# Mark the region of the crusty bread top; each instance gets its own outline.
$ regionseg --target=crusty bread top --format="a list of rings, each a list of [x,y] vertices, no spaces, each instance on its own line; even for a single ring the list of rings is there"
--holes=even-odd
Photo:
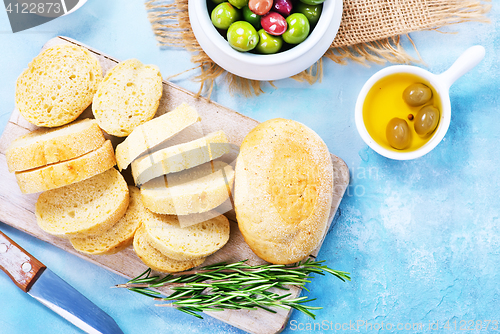
[[[81,181],[108,170],[116,164],[113,147],[111,143],[108,139],[100,148],[76,158],[48,165],[25,171],[15,173],[18,184],[23,193],[34,193],[57,188]]]
[[[131,244],[135,233],[138,228],[139,227],[147,209],[143,206],[138,188],[133,186],[129,186],[129,204],[124,216],[115,224],[110,228],[102,233],[97,235],[79,238],[71,238],[70,241],[74,248],[81,252],[89,254],[103,254],[108,255],[113,254],[123,249]]]
[[[55,127],[69,123],[74,120],[91,104],[93,97],[102,78],[102,70],[97,58],[86,49],[75,45],[64,44],[52,47],[44,51],[34,58],[27,68],[19,77],[16,84],[16,106],[23,117],[28,121],[38,126]]]
[[[260,124],[246,136],[241,146],[236,166],[235,197],[235,208],[239,228],[250,247],[257,255],[268,262],[286,264],[302,260],[318,247],[326,231],[333,194],[333,164],[327,147],[315,132],[302,124],[294,121],[279,119],[273,119]]]
[[[184,102],[175,109],[161,116],[155,118],[136,127],[126,139],[116,147],[116,154],[117,164],[120,171],[127,168],[130,163],[142,154],[147,152],[152,148],[171,138],[182,130],[200,120],[200,118],[196,110]]]
[[[153,118],[158,107],[163,90],[161,74],[158,67],[154,65],[145,65],[136,59],[129,59],[118,64],[107,73],[98,88],[93,100],[92,107],[93,113],[101,128],[109,134],[120,137],[128,136],[135,127]]]
[[[25,135],[17,138],[13,141],[6,152],[6,156],[9,172],[18,171],[23,171],[58,162],[72,159],[81,156],[102,146],[105,140],[104,135],[95,120],[87,119],[83,119],[57,128],[40,128]]]
[[[183,215],[206,212],[217,207],[229,198],[233,184],[235,174],[232,167],[221,161],[212,161],[190,169],[175,173],[165,175],[154,179],[141,186],[141,194],[144,205],[150,210],[157,213]]]
[[[139,258],[148,266],[152,269],[161,272],[171,273],[184,271],[200,265],[205,261],[205,258],[193,259],[180,261],[168,257],[164,255],[150,244],[148,236],[143,225],[137,230],[137,231],[134,237],[133,244],[134,249]]]
[[[165,215],[153,214],[152,219],[148,219],[143,222],[145,228],[152,246],[168,257],[179,260],[193,259],[205,257],[215,252],[226,244],[229,238],[230,232],[230,227],[228,219],[225,216],[221,215],[199,224],[183,228],[180,227],[177,216],[173,215]]]
[[[132,175],[136,184],[140,185],[156,177],[170,173],[185,170],[215,159],[229,152],[230,148],[225,134],[222,130],[210,134],[204,137],[185,143],[165,148],[140,157],[132,162]]]
[[[83,181],[60,188],[47,191],[40,194],[36,204],[35,213],[38,225],[45,231],[56,236],[69,238],[74,237],[83,237],[100,234],[107,230],[117,222],[126,212],[129,202],[129,192],[128,187],[123,177],[114,167],[105,172]]]

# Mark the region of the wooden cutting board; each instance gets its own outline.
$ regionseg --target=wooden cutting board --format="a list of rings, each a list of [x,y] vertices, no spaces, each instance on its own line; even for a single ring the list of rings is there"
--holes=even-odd
[[[22,118],[18,111],[14,110],[0,140],[0,176],[2,183],[0,190],[0,221],[56,246],[66,251],[127,278],[134,278],[148,268],[135,254],[132,247],[113,255],[85,255],[74,250],[69,241],[51,236],[38,227],[34,213],[37,194],[26,195],[21,193],[13,173],[8,172],[5,153],[12,140],[37,128]],[[257,125],[257,121],[240,114],[202,97],[196,97],[195,94],[169,82],[163,81],[163,95],[156,115],[160,115],[173,109],[184,101],[198,110],[202,119],[199,128],[193,131],[206,134],[223,129],[230,142],[239,147],[247,133]],[[292,310],[278,309],[276,314],[259,309],[257,310],[232,310],[220,312],[207,312],[208,315],[248,332],[258,334],[277,333],[284,329]],[[231,222],[231,234],[229,242],[220,250],[208,258],[203,265],[224,261],[237,261],[248,259],[249,264],[264,263],[248,247],[238,229],[233,209],[225,214]],[[332,206],[329,222],[329,228],[349,182],[349,171],[344,161],[332,154],[335,183]],[[94,53],[101,63],[104,74],[119,61],[98,51],[66,37],[57,37],[47,41],[42,50],[57,44],[71,43],[85,47]],[[292,288],[292,299],[301,293],[301,289]],[[81,117],[92,117],[90,106]],[[121,140],[117,138],[111,138],[115,145]],[[314,253],[318,253],[319,247]]]

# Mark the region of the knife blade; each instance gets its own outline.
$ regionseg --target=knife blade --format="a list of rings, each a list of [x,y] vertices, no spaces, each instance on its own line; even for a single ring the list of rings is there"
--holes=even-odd
[[[0,231],[0,269],[6,273],[19,288],[87,333],[111,334],[124,334],[112,318],[75,289],[59,277],[34,257]]]

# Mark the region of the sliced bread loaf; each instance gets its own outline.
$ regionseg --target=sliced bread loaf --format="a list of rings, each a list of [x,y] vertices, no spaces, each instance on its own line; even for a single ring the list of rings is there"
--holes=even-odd
[[[160,215],[156,214],[154,219],[147,219],[143,223],[151,245],[158,250],[165,256],[182,261],[189,259],[195,259],[207,257],[223,247],[228,241],[230,233],[230,227],[228,219],[223,214],[196,225],[183,228],[180,227],[177,216],[173,215]]]
[[[164,255],[158,250],[151,245],[149,237],[145,230],[144,226],[142,225],[135,234],[133,241],[133,246],[136,253],[141,260],[148,266],[154,270],[161,272],[171,273],[184,271],[200,265],[205,261],[205,258],[186,260],[181,260],[181,261],[170,258]]]
[[[35,209],[35,213],[38,225],[43,230],[55,236],[68,238],[102,234],[117,222],[126,212],[129,202],[129,192],[128,187],[122,175],[115,168],[111,168],[106,171],[91,178],[64,187],[43,192],[38,198]]]
[[[143,205],[140,196],[140,192],[138,188],[133,186],[129,186],[129,196],[130,194],[129,204],[124,216],[115,224],[103,233],[97,235],[79,238],[71,238],[70,241],[75,249],[83,253],[98,255],[104,254],[107,255],[116,253],[122,250],[131,244],[137,229],[138,229],[145,214],[147,209]]]
[[[10,172],[27,170],[50,164],[68,160],[81,156],[102,146],[105,141],[104,135],[95,120],[87,119],[83,119],[58,128],[41,128],[31,132],[14,140],[9,147],[6,153],[6,158],[8,166]]]
[[[93,113],[101,128],[109,134],[120,137],[128,136],[134,128],[143,123],[152,119],[156,112],[163,90],[161,74],[158,67],[153,65],[145,65],[136,59],[129,59],[118,64],[107,73],[94,96],[92,107]]]
[[[102,70],[99,62],[95,56],[86,49],[75,45],[62,44],[52,47],[44,51],[34,58],[27,68],[19,77],[16,84],[16,106],[23,117],[28,121],[38,126],[55,127],[69,123],[74,120],[91,104],[93,97],[102,78]]]
[[[127,168],[130,163],[142,154],[172,137],[185,128],[200,120],[200,118],[196,110],[185,103],[183,103],[173,110],[161,116],[155,118],[141,125],[137,126],[127,138],[116,147],[116,154],[117,164],[120,171]]]
[[[231,194],[231,190],[234,180],[234,171],[232,167],[221,161],[212,161],[193,168],[179,172],[165,175],[154,179],[141,186],[142,201],[147,208],[156,213],[176,215],[186,215],[196,213],[202,213],[216,208],[229,198]]]
[[[23,193],[33,193],[40,192],[72,184],[84,180],[101,173],[109,169],[115,165],[115,160],[114,151],[111,143],[108,139],[101,147],[95,150],[77,158],[45,166],[30,170],[15,173],[18,184]]]
[[[227,138],[223,131],[218,131],[201,138],[186,143],[168,147],[141,157],[132,162],[132,175],[137,185],[143,184],[150,180],[159,176],[188,169],[220,157],[230,151]]]

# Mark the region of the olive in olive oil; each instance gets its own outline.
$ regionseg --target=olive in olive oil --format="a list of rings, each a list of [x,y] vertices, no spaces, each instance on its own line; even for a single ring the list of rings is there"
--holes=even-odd
[[[406,73],[396,73],[383,78],[375,83],[366,96],[363,107],[363,117],[366,128],[371,137],[384,148],[396,151],[413,151],[423,146],[434,134],[439,122],[441,106],[439,97],[429,82],[418,76]]]

